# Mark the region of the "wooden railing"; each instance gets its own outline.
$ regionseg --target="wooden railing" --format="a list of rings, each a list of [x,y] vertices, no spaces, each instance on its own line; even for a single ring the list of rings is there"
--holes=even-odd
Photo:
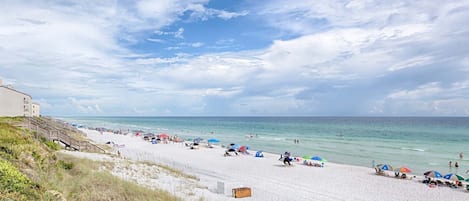
[[[27,127],[31,130],[35,131],[35,137],[40,138],[42,137],[48,140],[64,144],[66,149],[70,149],[80,151],[96,152],[100,152],[107,153],[104,149],[88,141],[76,139],[76,138],[66,133],[70,132],[81,133],[81,131],[69,126],[62,124],[54,125],[53,120],[40,117],[29,117]]]

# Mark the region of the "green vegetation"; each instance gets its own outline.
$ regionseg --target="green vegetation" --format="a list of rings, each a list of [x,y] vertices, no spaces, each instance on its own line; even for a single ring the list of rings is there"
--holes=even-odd
[[[23,123],[25,119],[19,118],[0,118],[0,200],[84,200],[157,200],[166,201],[181,200],[168,192],[160,190],[154,190],[143,187],[131,182],[125,181],[112,175],[108,172],[102,169],[111,165],[104,162],[96,162],[84,159],[79,159],[63,154],[56,152],[61,147],[55,143],[36,139],[33,132],[14,126]]]

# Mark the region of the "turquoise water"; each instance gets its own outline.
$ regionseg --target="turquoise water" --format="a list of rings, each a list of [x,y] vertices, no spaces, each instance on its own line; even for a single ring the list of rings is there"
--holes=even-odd
[[[465,171],[469,169],[469,118],[463,117],[67,117],[62,119],[72,123],[77,123],[92,127],[102,127],[126,130],[141,129],[148,132],[176,135],[188,138],[201,137],[206,139],[211,138],[218,138],[223,144],[236,143],[249,146],[255,150],[262,150],[273,153],[282,153],[288,150],[295,156],[312,155],[319,155],[332,162],[371,167],[373,159],[377,163],[389,163],[395,167],[404,166],[410,167],[416,174],[420,174],[427,170],[437,170],[444,174],[450,172],[460,173],[464,176],[469,176]],[[460,162],[460,168],[449,168],[447,163],[451,160]],[[459,159],[459,152],[463,152],[468,155],[462,160]],[[300,144],[294,144],[294,139],[300,139]],[[252,138],[246,137],[252,134]]]

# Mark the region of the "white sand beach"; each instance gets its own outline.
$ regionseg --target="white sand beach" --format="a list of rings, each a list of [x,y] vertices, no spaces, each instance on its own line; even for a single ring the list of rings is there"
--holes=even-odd
[[[409,180],[405,180],[375,175],[375,169],[327,162],[324,168],[308,166],[294,162],[292,167],[285,166],[278,159],[280,155],[264,153],[265,158],[257,158],[253,156],[254,151],[251,151],[251,155],[244,155],[227,157],[223,156],[225,149],[220,147],[208,148],[202,146],[198,149],[192,150],[180,143],[160,144],[152,144],[139,137],[106,133],[102,134],[96,131],[83,129],[89,138],[99,144],[103,144],[109,141],[126,146],[118,148],[124,158],[136,161],[148,161],[160,164],[164,164],[180,170],[188,174],[196,176],[201,181],[181,181],[162,173],[157,179],[145,179],[145,174],[129,174],[124,172],[125,167],[113,174],[135,181],[144,185],[165,189],[181,197],[185,200],[197,200],[202,197],[206,200],[238,200],[232,197],[231,189],[238,187],[248,187],[252,189],[252,197],[239,199],[244,200],[289,201],[302,200],[335,201],[339,200],[368,201],[387,200],[391,201],[418,200],[433,201],[452,200],[469,200],[469,192],[461,188],[457,189],[452,189],[448,187],[442,187],[430,188],[418,181],[420,177]],[[217,183],[222,181],[224,188],[224,192],[217,192]],[[134,173],[147,166],[133,165]],[[97,154],[79,154],[85,157],[95,157]],[[150,172],[160,172],[162,171],[149,169]]]

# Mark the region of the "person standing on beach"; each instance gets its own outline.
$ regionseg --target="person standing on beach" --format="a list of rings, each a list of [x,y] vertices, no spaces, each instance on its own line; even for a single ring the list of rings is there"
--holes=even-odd
[[[450,159],[449,164],[450,169],[452,166],[452,161]]]
[[[464,152],[461,152],[459,153],[459,157],[462,161],[464,156],[463,153]]]
[[[459,165],[457,161],[456,161],[454,166],[457,168],[459,167]]]

